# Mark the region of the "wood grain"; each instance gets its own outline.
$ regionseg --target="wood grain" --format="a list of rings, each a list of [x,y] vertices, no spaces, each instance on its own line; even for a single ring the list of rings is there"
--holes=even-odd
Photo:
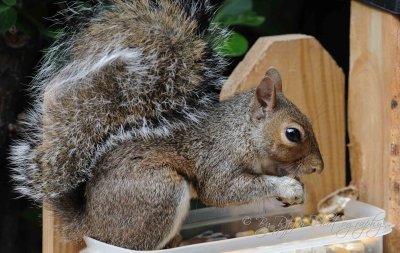
[[[388,220],[396,226],[389,237],[385,238],[385,252],[397,252],[400,247],[400,124],[400,108],[398,104],[400,100],[400,21],[399,17],[371,7],[356,1],[352,1],[351,12],[351,45],[349,87],[349,99],[348,116],[350,144],[350,159],[352,174],[352,183],[359,188],[362,200],[383,208],[387,211]]]
[[[84,242],[78,243],[74,243],[63,238],[57,228],[62,224],[59,221],[54,215],[53,211],[52,211],[50,206],[44,204],[43,211],[43,248],[42,253],[77,253],[84,248]]]
[[[286,35],[260,38],[250,50],[234,71],[223,87],[221,99],[225,99],[237,93],[256,87],[269,67],[274,66],[280,71],[283,79],[283,93],[298,106],[311,120],[321,151],[325,164],[325,169],[322,174],[308,175],[302,179],[306,185],[307,197],[305,205],[307,214],[316,211],[317,202],[324,196],[345,185],[345,121],[344,74],[337,64],[315,38],[304,35]]]

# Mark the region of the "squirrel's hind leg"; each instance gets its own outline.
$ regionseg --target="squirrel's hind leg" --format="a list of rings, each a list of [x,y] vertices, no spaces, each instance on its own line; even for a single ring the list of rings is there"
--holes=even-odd
[[[86,192],[87,203],[86,209],[89,232],[88,236],[117,246],[137,250],[151,250],[164,248],[174,237],[178,232],[183,221],[189,209],[190,201],[190,192],[188,182],[172,168],[167,165],[155,167],[148,163],[127,157],[118,157],[103,160],[100,169],[104,171],[97,174],[89,183]]]

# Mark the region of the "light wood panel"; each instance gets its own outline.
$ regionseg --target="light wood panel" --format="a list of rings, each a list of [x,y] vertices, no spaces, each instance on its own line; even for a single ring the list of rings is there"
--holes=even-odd
[[[62,225],[56,217],[55,218],[53,212],[50,207],[44,203],[43,210],[43,246],[42,253],[78,253],[84,246],[84,242],[78,243],[73,243],[67,240],[63,239],[60,233],[57,228]]]
[[[349,91],[349,103],[348,114],[350,145],[350,158],[352,174],[352,183],[359,188],[362,200],[383,208],[387,211],[388,220],[396,225],[390,237],[385,238],[385,252],[397,252],[400,247],[400,133],[400,108],[398,104],[400,97],[400,21],[399,17],[356,1],[352,1],[351,10],[351,33]]]
[[[259,39],[246,55],[244,59],[236,68],[223,87],[221,99],[225,99],[237,93],[256,87],[269,67],[274,66],[279,70],[282,76],[284,94],[300,108],[311,119],[325,164],[325,171],[321,174],[308,175],[303,177],[307,192],[306,207],[306,212],[315,212],[318,201],[324,196],[345,185],[345,119],[344,76],[342,71],[331,57],[314,37],[303,35],[284,35],[280,36],[264,37]]]

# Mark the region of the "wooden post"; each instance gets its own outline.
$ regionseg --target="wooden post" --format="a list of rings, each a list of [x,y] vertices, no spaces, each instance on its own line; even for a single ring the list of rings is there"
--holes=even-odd
[[[62,237],[57,229],[58,226],[60,226],[60,223],[56,217],[54,217],[53,212],[48,205],[44,204],[43,209],[43,248],[42,253],[78,253],[84,246],[84,242],[79,243],[73,243],[62,238]]]
[[[348,118],[350,143],[350,158],[352,173],[352,181],[360,190],[362,200],[383,208],[387,211],[388,220],[395,225],[392,234],[385,239],[385,252],[394,253],[400,249],[400,120],[400,54],[400,17],[352,0],[351,11],[351,39]]]
[[[322,174],[308,175],[303,178],[307,190],[306,212],[311,213],[316,211],[317,202],[324,196],[345,185],[345,121],[344,74],[332,58],[324,49],[314,37],[303,35],[285,35],[283,36],[264,37],[259,39],[247,54],[243,61],[239,64],[223,87],[221,99],[225,99],[237,93],[256,87],[269,67],[274,66],[279,70],[282,76],[284,94],[290,99],[311,119],[325,164],[325,169]]]

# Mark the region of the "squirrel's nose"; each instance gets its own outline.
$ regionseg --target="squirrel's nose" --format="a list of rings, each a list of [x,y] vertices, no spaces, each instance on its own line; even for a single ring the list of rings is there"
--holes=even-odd
[[[323,158],[319,159],[320,160],[311,166],[311,167],[313,171],[312,173],[316,173],[315,172],[319,174],[323,171],[324,167],[324,163],[322,159]]]
[[[320,174],[323,170],[323,166],[319,165],[317,166],[315,166],[311,167],[312,172],[310,173],[316,173]]]
[[[321,157],[319,155],[319,157],[311,159],[311,161],[308,167],[309,168],[306,168],[304,172],[308,174],[316,173],[320,174],[323,171],[324,167],[324,163]]]
[[[321,167],[319,166],[314,166],[310,167],[304,170],[306,171],[303,171],[307,174],[311,174],[316,173],[320,174],[322,171]]]

